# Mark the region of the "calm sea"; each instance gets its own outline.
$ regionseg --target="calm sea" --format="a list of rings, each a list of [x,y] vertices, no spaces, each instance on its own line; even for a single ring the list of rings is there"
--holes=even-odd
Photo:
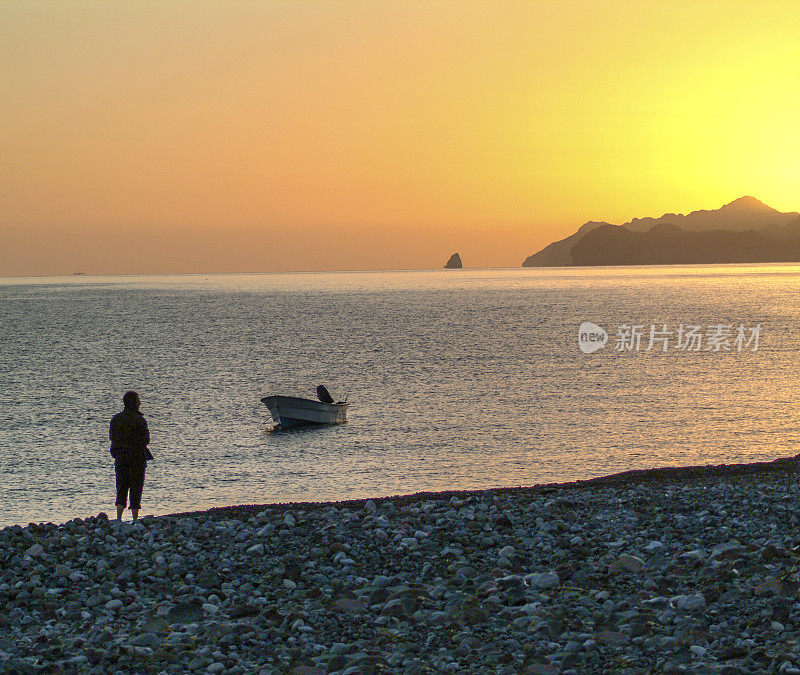
[[[108,422],[126,389],[139,390],[151,431],[154,460],[149,466],[142,512],[157,514],[232,504],[341,499],[435,490],[524,485],[597,476],[634,468],[768,459],[800,453],[800,265],[755,265],[562,269],[469,270],[210,276],[85,277],[0,280],[0,525],[69,519],[113,511],[113,465],[108,450]],[[313,397],[319,383],[351,403],[348,423],[338,427],[275,434],[260,397],[275,393]],[[578,327],[588,320],[609,332],[606,347],[588,355],[579,349]],[[698,351],[678,348],[690,325],[705,338]],[[641,326],[641,341],[618,342],[623,324]],[[651,326],[660,331],[667,330],[649,351]],[[739,325],[751,344],[735,341]],[[715,331],[720,350],[706,350]],[[756,325],[761,327],[757,349],[752,339]],[[729,337],[712,326],[731,325]]]

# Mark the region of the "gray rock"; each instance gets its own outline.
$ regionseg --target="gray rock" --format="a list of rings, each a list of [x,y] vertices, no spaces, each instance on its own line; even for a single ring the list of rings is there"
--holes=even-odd
[[[692,594],[690,595],[680,595],[673,598],[671,603],[677,610],[688,612],[694,612],[706,607],[706,601],[703,595],[697,594]]]
[[[194,623],[203,619],[203,609],[201,604],[197,602],[190,602],[188,603],[180,603],[168,610],[167,619],[170,624],[181,624]]]
[[[663,552],[665,548],[664,544],[660,541],[651,541],[644,549],[647,553],[651,554],[655,554]]]
[[[644,569],[645,563],[642,559],[628,554],[619,554],[618,561],[621,567],[627,571],[632,572],[639,572]]]
[[[557,573],[552,571],[541,573],[534,573],[530,574],[525,577],[525,582],[533,588],[545,590],[555,588],[561,583]]]
[[[136,635],[129,639],[128,643],[132,645],[154,648],[162,644],[162,639],[157,635],[153,633],[142,633],[144,634]]]
[[[501,557],[509,559],[513,558],[515,554],[515,550],[513,546],[506,546],[502,548],[497,552],[498,557]]]
[[[390,600],[385,604],[381,610],[381,615],[393,618],[403,618],[405,615],[405,611],[402,600],[397,598]]]
[[[745,550],[745,547],[740,544],[736,539],[731,541],[714,546],[711,552],[712,558],[719,559],[734,557]]]
[[[40,557],[44,555],[44,549],[42,545],[38,543],[31,545],[23,554],[32,558]]]

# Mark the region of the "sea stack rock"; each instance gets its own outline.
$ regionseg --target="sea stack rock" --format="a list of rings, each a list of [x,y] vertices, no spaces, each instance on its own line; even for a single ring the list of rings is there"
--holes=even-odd
[[[450,269],[462,269],[462,262],[459,253],[454,253],[449,259],[443,268]]]

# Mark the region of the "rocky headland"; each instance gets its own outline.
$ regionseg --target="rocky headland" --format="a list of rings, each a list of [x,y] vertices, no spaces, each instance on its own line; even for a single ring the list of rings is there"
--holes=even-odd
[[[628,230],[624,227],[604,225],[583,236],[570,250],[573,266],[608,265],[711,264],[738,263],[792,262],[800,261],[800,239],[780,239],[753,230],[740,232],[720,230],[714,231],[687,231],[675,225],[659,224],[644,232]]]
[[[685,214],[668,213],[656,218],[635,218],[621,225],[593,221],[585,223],[572,235],[549,245],[524,260],[523,267],[607,265],[752,263],[765,262],[800,262],[800,215],[796,212],[779,212],[751,196],[744,196],[714,210],[700,210]]]
[[[794,458],[759,464],[642,471],[564,485],[408,496],[338,503],[241,506],[146,519],[134,525],[111,522],[103,515],[63,523],[8,527],[0,531],[0,668],[5,672],[279,673],[478,672],[513,673],[692,672],[723,673],[764,672],[800,673],[800,604],[798,597],[800,538],[798,461]]]

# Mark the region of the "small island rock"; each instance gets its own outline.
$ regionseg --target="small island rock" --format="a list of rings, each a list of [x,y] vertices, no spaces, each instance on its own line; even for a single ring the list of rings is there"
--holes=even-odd
[[[459,253],[454,253],[447,262],[444,267],[446,269],[462,269],[462,262]]]

